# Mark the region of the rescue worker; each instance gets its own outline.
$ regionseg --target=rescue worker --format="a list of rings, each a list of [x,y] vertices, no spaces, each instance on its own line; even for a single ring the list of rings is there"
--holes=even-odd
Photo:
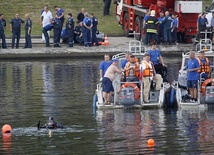
[[[3,14],[0,14],[0,37],[2,41],[2,48],[7,48],[6,44],[5,33],[4,34],[5,29],[4,26],[5,24],[3,20]]]
[[[176,44],[177,45],[178,44],[177,41],[177,37],[178,23],[177,15],[175,14],[173,14],[172,17],[173,21],[172,22],[171,34],[172,38],[172,42]]]
[[[104,62],[103,60],[100,64],[100,81],[102,81],[103,77],[104,76],[106,71],[108,68],[112,63],[110,60],[110,58],[109,54],[105,54],[104,57]]]
[[[92,46],[91,37],[91,30],[92,24],[91,20],[88,16],[88,15],[87,11],[84,16],[86,17],[83,19],[83,27],[82,25],[83,30],[83,34],[84,46],[87,47],[87,46],[91,47]]]
[[[2,14],[2,21],[5,31],[6,29],[6,20],[4,18],[4,14]]]
[[[60,8],[56,5],[55,7],[54,5],[54,9],[56,12],[57,17],[58,15],[58,19],[60,19],[62,23],[62,27],[65,19],[64,14],[64,9]]]
[[[29,14],[26,14],[25,16],[26,20],[25,25],[25,44],[24,48],[32,48],[31,36],[32,26],[32,20],[30,18]]]
[[[167,42],[170,46],[171,44],[171,25],[172,19],[169,15],[169,13],[167,10],[165,13],[165,16],[161,22],[163,24],[164,30],[164,43],[167,44]]]
[[[157,43],[159,45],[162,41],[163,43],[164,38],[164,34],[163,31],[164,33],[164,28],[162,23],[160,22],[162,21],[164,17],[164,13],[162,12],[161,11],[160,16],[158,19],[159,23],[158,28]]]
[[[199,18],[197,20],[197,31],[196,42],[199,42],[200,38],[205,38],[205,34],[203,32],[202,34],[200,33],[206,30],[206,26],[208,23],[208,21],[206,17],[206,12],[203,12],[201,16],[199,16]]]
[[[73,43],[74,33],[74,20],[71,13],[68,13],[68,19],[66,25],[66,30],[68,37],[68,41],[69,47],[73,47]]]
[[[126,82],[140,81],[139,80],[139,76],[140,68],[139,63],[137,59],[134,55],[129,55],[129,60],[126,64],[125,68],[124,69],[126,78]]]
[[[148,52],[150,55],[150,60],[153,64],[157,73],[161,75],[164,80],[165,83],[167,81],[166,77],[167,75],[167,67],[164,63],[163,61],[163,57],[162,57],[160,52],[158,48],[157,49],[156,44],[157,43],[153,42],[151,50],[148,50]]]
[[[74,34],[75,42],[81,44],[79,45],[83,45],[83,42],[82,33],[83,35],[82,30],[82,22],[76,22],[79,24],[75,27]]]
[[[45,38],[46,43],[46,47],[51,47],[49,41],[49,36],[48,32],[50,32],[52,30],[53,26],[52,24],[47,24],[49,25],[44,26],[42,30],[43,33]]]
[[[148,44],[147,43],[147,39],[148,40],[147,38],[146,31],[146,22],[148,18],[149,17],[151,12],[149,11],[151,10],[147,10],[147,12],[143,19],[143,32],[141,33],[145,34],[144,39],[144,45]]]
[[[198,71],[199,74],[203,73],[202,75],[202,79],[203,77],[205,81],[207,79],[210,77],[210,63],[207,57],[205,57],[205,51],[200,51],[200,54],[198,58],[197,59],[199,63],[200,67],[200,69]]]
[[[62,28],[62,21],[57,14],[56,16],[52,22],[53,23],[54,33],[54,47],[60,47],[60,39]]]
[[[95,14],[91,13],[92,27],[91,32],[92,30],[91,34],[92,32],[92,47],[94,44],[94,42],[96,46],[99,46],[98,40],[96,35],[97,31],[98,20],[97,19],[94,15]]]
[[[161,75],[157,74],[156,73],[155,69],[152,62],[150,60],[150,54],[148,53],[146,53],[144,59],[141,63],[140,68],[140,79],[142,79],[143,87],[143,95],[144,103],[149,103],[149,97],[151,84],[152,80],[156,80],[156,85],[155,89],[158,90],[162,89],[161,88],[161,84],[163,80],[162,81]]]
[[[40,126],[40,121],[39,121],[37,126],[39,131],[41,129],[43,128],[46,129],[57,129],[58,128],[63,129],[64,128],[61,124],[54,120],[54,118],[50,116],[47,122],[44,126]]]
[[[189,57],[190,57],[188,61],[186,66],[187,70],[187,86],[189,90],[191,97],[190,102],[194,103],[197,102],[197,98],[198,98],[197,94],[198,78],[198,71],[200,68],[199,62],[198,61],[195,57],[195,53],[194,51],[190,51]]]
[[[10,30],[12,33],[13,34],[12,39],[12,48],[14,48],[15,40],[16,37],[16,48],[19,48],[19,43],[21,31],[21,24],[25,23],[24,22],[23,20],[19,18],[19,14],[16,14],[16,17],[11,20],[10,25]]]
[[[103,16],[110,15],[110,14],[109,11],[110,13],[111,0],[103,0],[104,4]]]
[[[85,10],[86,9],[82,8],[80,13],[78,13],[77,17],[77,21],[80,22],[82,22],[84,18]]]
[[[158,21],[156,17],[155,16],[155,12],[156,11],[152,10],[150,15],[146,21],[146,33],[147,39],[145,43],[148,44],[149,44],[151,39],[152,39],[153,43],[154,41],[157,42],[156,38],[157,32],[157,27]]]

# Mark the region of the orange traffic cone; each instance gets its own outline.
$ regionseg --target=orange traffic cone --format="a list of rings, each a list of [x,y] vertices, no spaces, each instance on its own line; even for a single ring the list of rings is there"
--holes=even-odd
[[[107,46],[110,45],[108,41],[108,38],[106,34],[104,40],[103,45]]]

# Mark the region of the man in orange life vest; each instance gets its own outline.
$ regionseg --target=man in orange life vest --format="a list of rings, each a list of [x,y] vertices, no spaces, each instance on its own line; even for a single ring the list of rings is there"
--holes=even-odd
[[[140,78],[142,78],[143,86],[144,86],[143,89],[143,95],[144,103],[149,103],[149,95],[151,83],[152,80],[156,80],[156,88],[154,89],[159,90],[161,89],[161,84],[163,80],[160,74],[156,74],[156,72],[153,64],[150,60],[150,55],[151,54],[147,53],[146,52],[144,60],[141,62],[140,69],[141,73],[140,71]]]
[[[205,80],[209,78],[210,76],[210,63],[207,57],[205,57],[205,51],[200,51],[200,54],[198,58],[197,57],[200,66],[200,70],[199,68],[198,72],[200,75],[203,71],[204,73],[202,74],[202,78],[206,79]]]
[[[140,69],[139,64],[137,60],[134,55],[129,55],[129,60],[126,64],[125,68],[124,69],[126,77],[126,81],[128,82],[139,81],[139,73]]]

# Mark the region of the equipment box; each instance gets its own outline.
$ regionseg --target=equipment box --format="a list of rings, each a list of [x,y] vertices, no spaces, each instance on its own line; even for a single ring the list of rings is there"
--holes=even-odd
[[[188,13],[202,13],[202,1],[175,1],[175,9],[173,9],[177,12]]]
[[[135,93],[133,88],[131,87],[126,87],[128,88],[123,88],[120,93],[119,95],[120,103],[120,104],[126,106],[130,106],[134,104],[135,104]]]
[[[160,91],[150,91],[150,102],[158,102],[159,98],[159,95]]]
[[[205,103],[210,104],[214,104],[214,86],[208,86],[206,87],[205,96]]]

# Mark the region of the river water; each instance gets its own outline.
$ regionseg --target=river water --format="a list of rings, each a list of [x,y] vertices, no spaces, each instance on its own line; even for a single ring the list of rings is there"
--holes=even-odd
[[[194,110],[161,109],[145,110],[115,110],[93,111],[92,106],[92,99],[96,88],[96,84],[99,80],[99,64],[102,59],[95,59],[91,60],[87,59],[73,60],[57,60],[25,61],[21,62],[11,61],[0,61],[0,125],[9,124],[13,127],[13,132],[11,136],[0,135],[0,154],[42,154],[75,154],[87,154],[91,155],[100,154],[174,154],[210,154],[214,153],[214,140],[213,136],[214,132],[214,110],[210,109],[202,111]],[[53,117],[67,128],[51,132],[45,130],[37,131],[36,124],[40,119],[42,124],[45,124],[49,116]],[[177,78],[180,60],[170,58],[167,62],[169,69],[169,80],[171,81]],[[147,140],[151,138],[155,140],[155,147],[147,147]]]

